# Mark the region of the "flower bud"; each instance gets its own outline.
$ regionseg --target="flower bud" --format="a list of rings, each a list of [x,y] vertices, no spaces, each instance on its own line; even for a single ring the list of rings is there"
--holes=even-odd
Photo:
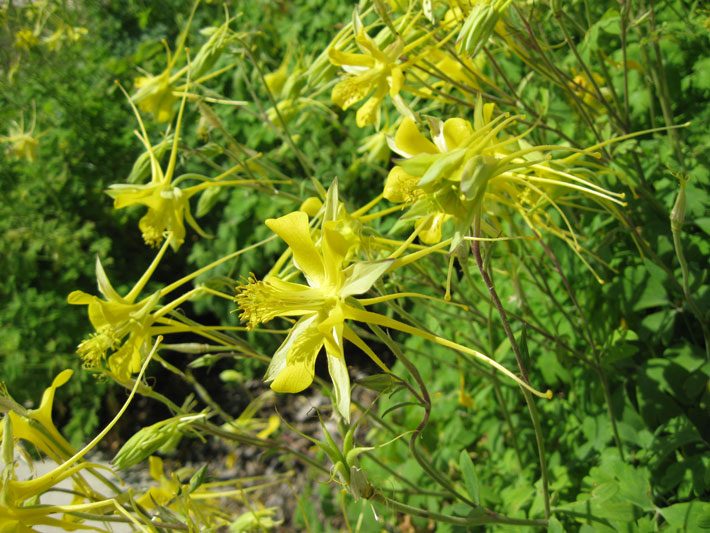
[[[195,415],[181,416],[176,416],[141,429],[126,442],[114,458],[112,462],[117,469],[124,469],[136,465],[160,449],[175,446],[184,432],[184,428],[192,422],[207,417],[203,412]]]

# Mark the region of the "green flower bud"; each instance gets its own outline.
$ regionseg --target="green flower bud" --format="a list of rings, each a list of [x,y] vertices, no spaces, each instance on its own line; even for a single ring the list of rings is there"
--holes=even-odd
[[[186,429],[191,423],[206,417],[205,412],[196,415],[176,416],[141,429],[130,438],[117,453],[112,462],[117,469],[124,469],[136,465],[159,450],[173,448],[179,441]]]

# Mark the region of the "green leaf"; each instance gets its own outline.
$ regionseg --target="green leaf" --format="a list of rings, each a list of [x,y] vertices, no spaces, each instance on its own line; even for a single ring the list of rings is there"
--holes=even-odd
[[[547,528],[548,533],[565,533],[565,530],[563,526],[557,518],[553,516],[549,519],[548,524],[548,530]]]
[[[401,383],[389,374],[380,373],[365,377],[356,381],[357,384],[364,387],[377,392],[383,392]]]
[[[443,178],[447,178],[452,172],[461,162],[466,151],[460,149],[438,157],[435,161],[426,171],[418,183],[420,187]]]
[[[710,217],[702,217],[694,220],[694,222],[706,235],[710,235]]]
[[[196,490],[205,482],[207,475],[207,465],[205,464],[191,477],[189,482],[188,489],[188,494],[192,493]]]
[[[462,450],[459,459],[459,465],[466,489],[470,497],[477,505],[480,504],[480,490],[479,481],[475,471],[474,465],[466,450]]]
[[[221,190],[221,187],[212,187],[206,189],[200,196],[197,204],[196,215],[198,218],[207,214],[214,206],[219,199]]]
[[[691,502],[681,503],[664,508],[658,510],[668,523],[669,527],[668,531],[698,531],[710,528],[710,502],[692,501]]]

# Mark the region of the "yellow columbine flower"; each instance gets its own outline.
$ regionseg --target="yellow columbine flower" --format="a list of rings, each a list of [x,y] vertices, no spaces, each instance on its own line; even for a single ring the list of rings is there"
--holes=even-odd
[[[162,339],[160,336],[143,365],[126,401],[114,418],[90,443],[77,452],[70,451],[57,456],[59,464],[43,475],[25,480],[18,480],[15,473],[14,462],[15,440],[21,438],[43,449],[47,438],[57,438],[53,434],[56,429],[51,421],[51,406],[56,388],[62,385],[71,375],[70,370],[60,373],[45,393],[39,410],[23,412],[22,408],[0,395],[0,409],[10,412],[2,421],[1,432],[3,469],[0,475],[0,532],[32,532],[38,526],[52,526],[58,530],[97,529],[82,523],[70,513],[82,513],[118,511],[140,529],[140,523],[118,501],[120,497],[107,499],[88,485],[81,475],[82,470],[89,470],[110,488],[116,489],[115,485],[102,476],[96,475],[95,470],[103,466],[87,462],[82,459],[107,435],[127,409],[141,383],[147,365]],[[74,503],[67,505],[42,504],[40,499],[43,494],[51,490],[59,483],[70,477],[80,486],[75,492]],[[20,420],[19,427],[12,423]]]
[[[105,192],[114,199],[114,208],[118,209],[137,204],[148,206],[148,212],[138,222],[144,241],[150,246],[158,246],[165,237],[166,231],[170,236],[170,243],[175,251],[183,244],[185,235],[184,218],[200,233],[204,234],[190,214],[188,200],[195,191],[184,191],[174,185],[172,180],[176,165],[185,103],[184,97],[176,124],[168,166],[164,172],[156,156],[154,147],[151,145],[139,114],[134,107],[143,135],[139,136],[150,156],[151,170],[151,183],[141,185],[131,184],[114,184]]]
[[[316,214],[323,218],[319,230],[310,231],[308,215],[302,211],[294,212],[279,218],[266,220],[266,225],[290,247],[263,281],[252,279],[238,287],[235,299],[242,311],[241,318],[250,329],[278,317],[297,319],[286,338],[274,355],[267,370],[265,378],[276,392],[297,393],[310,386],[314,378],[315,362],[320,349],[324,346],[330,375],[334,385],[335,407],[345,420],[349,420],[350,384],[342,343],[346,338],[364,352],[386,373],[389,369],[345,321],[352,320],[393,329],[421,337],[446,347],[468,354],[493,367],[538,396],[550,398],[551,392],[540,393],[501,365],[484,354],[391,318],[367,311],[363,307],[406,296],[412,293],[397,293],[366,299],[354,298],[368,291],[386,271],[407,265],[447,245],[448,241],[398,258],[401,248],[386,260],[370,262],[354,262],[355,253],[366,248],[358,226],[366,207],[349,216],[338,198],[336,183],[327,191],[325,203]],[[283,274],[282,266],[289,256],[307,284],[293,282]]]
[[[38,409],[28,410],[18,404],[11,398],[0,390],[0,412],[6,411],[6,416],[10,419],[14,439],[22,439],[33,444],[37,449],[56,462],[62,462],[72,455],[74,451],[70,443],[63,437],[54,424],[52,418],[52,410],[56,390],[67,382],[73,374],[73,370],[67,369],[57,375],[50,386],[44,392]],[[0,439],[4,433],[0,424]]]
[[[338,221],[330,220],[323,223],[321,238],[318,246],[312,239],[306,212],[297,211],[279,218],[266,220],[266,225],[289,245],[295,264],[307,281],[307,285],[282,280],[273,275],[261,281],[253,279],[238,288],[236,300],[243,311],[241,318],[251,328],[277,317],[297,317],[298,319],[285,340],[275,353],[267,370],[265,379],[274,391],[294,393],[299,392],[310,386],[314,378],[315,361],[321,347],[325,347],[329,372],[334,385],[335,403],[341,415],[349,421],[350,382],[343,352],[344,337],[353,340],[356,335],[345,323],[346,315],[345,299],[368,291],[377,279],[391,266],[391,262],[355,263],[345,268],[345,262],[352,242],[337,229]]]
[[[152,114],[157,122],[169,122],[173,116],[174,106],[179,99],[174,93],[175,90],[174,83],[171,79],[170,70],[166,69],[161,73],[157,75],[148,75],[137,77],[134,81],[134,85],[137,91],[132,98],[141,111]]]
[[[456,184],[456,170],[460,171],[464,152],[464,145],[472,135],[473,129],[467,121],[459,118],[449,119],[442,124],[437,124],[440,134],[434,138],[435,142],[429,141],[418,129],[413,120],[404,117],[390,145],[391,149],[404,158],[421,164],[419,169],[408,168],[403,161],[391,170],[385,183],[383,197],[395,203],[407,203],[413,206],[406,217],[416,219],[419,229],[419,238],[423,243],[432,244],[441,241],[443,224],[461,211],[457,206],[459,195]],[[434,187],[422,187],[423,177],[419,171],[422,167],[447,176],[448,182],[437,181]]]
[[[121,296],[112,286],[98,257],[96,261],[96,269],[98,288],[103,298],[77,290],[69,294],[68,303],[74,305],[87,305],[89,319],[95,331],[79,344],[76,352],[82,357],[85,366],[90,368],[101,367],[105,362],[110,372],[121,382],[125,382],[139,370],[152,345],[152,328],[154,319],[151,313],[155,308],[159,298],[159,293],[155,293],[138,301],[137,298],[157,266],[167,248],[167,241],[140,280],[126,296]]]
[[[609,191],[579,176],[589,171],[581,166],[572,166],[584,154],[594,155],[599,145],[582,150],[556,145],[532,146],[524,140],[524,136],[505,136],[504,129],[519,117],[503,115],[492,119],[493,104],[482,105],[479,98],[473,124],[461,118],[452,118],[445,121],[430,120],[432,140],[427,139],[409,118],[403,120],[390,144],[391,148],[404,158],[389,172],[383,195],[392,202],[410,204],[409,212],[402,218],[416,220],[422,242],[432,243],[440,241],[442,224],[449,218],[455,221],[454,247],[459,243],[477,217],[488,215],[488,224],[494,224],[510,210],[520,213],[533,231],[548,230],[570,243],[575,251],[579,250],[575,235],[560,205],[570,203],[564,195],[581,195],[593,200],[611,212],[615,212],[612,204],[625,205],[621,200],[624,195]],[[548,205],[557,211],[568,229],[562,231],[551,218],[538,215]],[[566,157],[554,157],[549,153],[559,151],[574,152]]]
[[[405,79],[399,59],[405,49],[404,43],[400,37],[396,36],[393,41],[383,49],[369,36],[356,13],[354,17],[355,41],[362,54],[344,52],[332,47],[327,51],[332,64],[342,67],[348,75],[333,87],[331,98],[334,103],[345,110],[374,93],[356,113],[356,122],[359,127],[379,123],[380,106],[387,94],[394,99],[398,99]]]
[[[142,112],[152,114],[157,122],[170,122],[174,115],[175,105],[178,101],[180,94],[187,91],[190,83],[180,83],[181,78],[187,74],[192,78],[194,84],[199,84],[212,78],[226,71],[229,67],[208,72],[214,65],[226,47],[235,38],[228,26],[233,19],[229,18],[220,26],[216,28],[211,27],[201,30],[211,36],[199,49],[192,62],[175,70],[177,64],[183,50],[194,11],[197,6],[195,2],[189,21],[179,36],[175,49],[175,54],[171,53],[166,44],[167,62],[166,68],[157,75],[147,73],[143,76],[137,77],[134,81],[134,85],[137,90],[131,99]]]
[[[14,44],[15,48],[28,50],[33,47],[40,43],[37,35],[35,31],[29,28],[22,28],[15,33],[15,42]]]
[[[10,156],[16,159],[24,159],[32,163],[37,158],[39,143],[38,136],[33,135],[36,124],[36,116],[33,103],[33,116],[29,130],[25,131],[24,116],[21,117],[19,123],[14,121],[10,124],[7,136],[0,136],[0,144],[4,143],[8,144],[7,150]]]
[[[212,179],[194,174],[180,176],[173,180],[176,167],[186,97],[183,97],[173,135],[171,150],[167,167],[163,170],[158,159],[160,146],[152,146],[139,113],[134,104],[131,104],[138,120],[141,131],[138,135],[144,146],[150,160],[151,180],[148,184],[123,183],[111,185],[106,193],[114,199],[114,208],[119,209],[134,205],[144,205],[149,209],[138,223],[145,243],[151,246],[159,246],[167,234],[172,248],[177,251],[185,240],[185,220],[199,234],[204,237],[208,236],[199,226],[192,215],[189,203],[190,198],[200,192],[212,187],[250,184],[255,182],[247,180],[229,180],[223,179],[239,170],[241,166],[235,166]],[[198,178],[203,182],[186,188],[177,187],[181,180]]]

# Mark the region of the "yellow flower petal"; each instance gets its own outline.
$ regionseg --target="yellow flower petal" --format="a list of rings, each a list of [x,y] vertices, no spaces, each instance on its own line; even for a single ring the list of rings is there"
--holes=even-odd
[[[284,341],[274,354],[267,369],[263,380],[267,382],[273,381],[285,368],[287,363],[287,357],[295,341],[307,328],[311,327],[313,323],[317,318],[317,314],[313,314],[309,316],[301,318],[293,327]]]
[[[150,246],[157,246],[162,243],[166,232],[170,232],[170,243],[173,250],[177,251],[183,243],[186,232],[184,224],[184,210],[186,199],[176,195],[169,198],[160,197],[156,208],[149,208],[147,212],[139,221],[139,228],[146,243]]]
[[[331,94],[331,98],[333,102],[344,110],[363,99],[372,91],[372,80],[373,76],[368,73],[365,73],[360,75],[347,77],[334,86]]]
[[[414,121],[408,118],[404,118],[402,122],[398,128],[394,139],[396,147],[410,156],[416,155],[422,153],[428,153],[432,154],[439,153],[435,145],[425,137],[418,129]]]
[[[417,184],[420,178],[407,173],[402,167],[396,166],[391,169],[385,182],[383,197],[388,200],[395,203],[400,203],[412,201],[415,196],[415,192],[417,188]]]
[[[445,121],[443,128],[444,137],[446,144],[448,150],[452,150],[457,148],[467,141],[473,134],[473,129],[471,125],[468,121],[461,118],[451,118]]]
[[[321,247],[325,273],[325,284],[330,287],[339,287],[342,283],[342,267],[343,261],[353,243],[353,241],[346,238],[338,229],[338,221],[333,220],[323,223]]]
[[[377,125],[379,118],[380,105],[383,99],[373,96],[362,106],[358,110],[356,114],[356,125],[359,127],[364,127],[370,125]]]
[[[50,386],[44,391],[39,408],[28,412],[26,417],[13,411],[7,413],[11,423],[14,439],[24,439],[56,462],[61,463],[74,453],[70,444],[58,431],[52,420],[52,410],[56,389],[67,383],[74,372],[70,369],[66,369],[57,375]],[[0,426],[0,435],[3,433]]]
[[[316,358],[324,342],[323,335],[318,331],[317,315],[301,320],[292,331],[282,346],[274,356],[275,361],[274,368],[270,365],[267,375],[267,379],[278,371],[271,385],[273,391],[287,393],[295,393],[300,392],[310,386],[314,378]]]
[[[425,222],[422,230],[420,231],[419,236],[420,241],[426,244],[436,244],[441,241],[443,224],[445,221],[445,215],[442,213],[438,213],[428,217]]]
[[[300,361],[289,364],[284,369],[271,384],[271,389],[276,392],[285,393],[297,393],[302,391],[310,386],[314,378],[314,370],[315,358],[313,362],[307,361]]]
[[[400,67],[393,67],[391,70],[391,76],[389,81],[390,85],[390,89],[389,93],[391,97],[395,97],[399,93],[403,86],[405,80],[404,75]]]
[[[317,215],[321,208],[323,204],[321,200],[317,197],[312,196],[308,198],[303,202],[299,208],[299,210],[305,212],[309,217],[313,217]]]
[[[362,27],[357,33],[355,39],[357,44],[363,52],[374,58],[374,60],[384,64],[391,62],[392,58],[379,49],[376,42],[369,36]],[[396,59],[393,53],[392,56]]]
[[[123,184],[114,184],[105,192],[114,199],[114,208],[118,209],[137,204],[146,205],[150,207],[157,207],[159,197],[156,193],[156,184],[141,185]]]
[[[98,255],[96,257],[95,268],[98,286],[99,290],[107,300],[112,300],[122,302],[123,300],[113,287],[108,278]]]
[[[79,290],[75,290],[70,293],[67,298],[67,303],[74,305],[87,305],[93,302],[96,297],[94,296]]]
[[[45,426],[53,426],[52,419],[52,408],[56,389],[67,383],[73,374],[73,370],[67,369],[58,374],[54,379],[51,386],[44,391],[39,408],[33,412],[33,417]]]
[[[392,260],[386,260],[377,262],[358,262],[348,267],[346,271],[346,280],[340,292],[340,297],[346,297],[354,295],[362,294],[368,291],[373,285],[392,265]]]
[[[337,66],[353,66],[370,67],[374,66],[374,60],[370,57],[366,55],[343,52],[334,48],[330,48],[328,51],[328,55],[331,63]]]
[[[144,335],[132,334],[121,348],[109,357],[108,364],[110,370],[120,382],[128,382],[133,374],[137,373],[140,369],[142,362],[141,348],[147,345],[147,339]]]
[[[333,388],[335,404],[338,411],[347,423],[350,419],[350,381],[346,363],[344,357],[332,354],[327,350],[327,357],[329,373],[334,386]]]
[[[258,433],[256,436],[261,439],[266,439],[272,434],[277,431],[280,426],[281,418],[277,415],[271,415],[268,419],[266,427]]]
[[[276,219],[268,219],[265,224],[291,248],[296,265],[303,273],[311,286],[320,286],[324,281],[324,267],[321,257],[312,240],[308,223],[308,216],[304,212],[296,211]]]

